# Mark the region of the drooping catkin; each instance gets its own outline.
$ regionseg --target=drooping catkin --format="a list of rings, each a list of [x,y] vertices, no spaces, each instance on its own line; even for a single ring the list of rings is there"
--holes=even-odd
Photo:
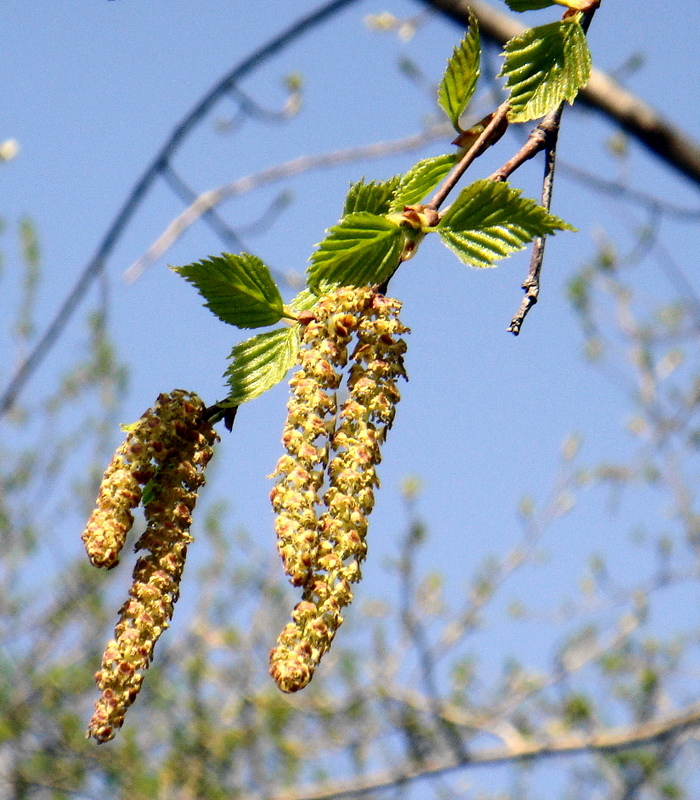
[[[406,376],[402,359],[407,346],[399,336],[409,330],[398,320],[399,302],[374,293],[369,289],[344,289],[327,297],[324,302],[331,305],[341,297],[347,306],[347,294],[353,295],[357,342],[351,357],[353,362],[347,380],[349,396],[339,409],[337,427],[329,442],[333,454],[327,468],[329,485],[322,500],[327,509],[318,519],[312,571],[304,584],[303,596],[292,615],[292,621],[284,629],[270,655],[270,673],[283,691],[294,692],[307,685],[343,620],[342,611],[352,600],[351,584],[361,580],[360,566],[366,555],[367,518],[374,506],[374,487],[378,485],[376,467],[381,461],[380,447],[393,420],[395,407],[400,398],[396,380]]]
[[[145,671],[151,662],[156,641],[168,626],[177,599],[188,545],[192,540],[189,530],[198,490],[204,483],[204,470],[212,455],[212,447],[217,435],[203,416],[204,404],[197,396],[178,390],[169,395],[160,395],[155,405],[131,429],[123,450],[130,441],[132,450],[136,444],[140,457],[130,460],[121,456],[139,484],[151,482],[143,502],[147,528],[136,544],[136,551],[148,551],[137,560],[128,599],[120,611],[120,620],[115,628],[115,638],[107,644],[100,669],[95,677],[101,696],[97,702],[87,733],[99,742],[109,741],[123,722],[127,709],[134,701],[140,689]],[[92,541],[100,541],[94,532]],[[110,480],[109,469],[104,481]],[[105,496],[101,488],[100,498]]]
[[[142,484],[147,483],[152,473],[150,466],[151,454],[147,452],[144,442],[150,412],[150,408],[128,433],[126,440],[116,451],[102,479],[96,505],[82,534],[82,539],[92,566],[112,568],[118,564],[121,550],[134,521],[132,510],[139,505],[142,495]]]
[[[198,405],[203,407],[199,399],[178,389],[170,395],[161,394],[152,408],[148,409],[134,424],[126,426],[127,437],[115,453],[102,479],[95,508],[83,532],[82,537],[89,559],[94,566],[112,568],[119,563],[119,555],[133,523],[132,510],[138,506],[142,497],[143,487],[151,480],[158,465],[168,458],[173,445],[177,440],[176,423],[183,412],[178,403],[189,403],[193,410]]]
[[[287,575],[294,586],[304,586],[313,571],[318,543],[318,527],[317,508],[328,456],[328,440],[333,431],[336,408],[335,391],[340,384],[348,358],[348,347],[355,325],[358,299],[354,292],[342,291],[319,301],[314,310],[315,318],[305,326],[299,357],[300,368],[290,379],[291,396],[287,406],[288,412],[282,440],[287,454],[280,458],[271,476],[280,478],[270,494],[273,509],[276,513],[275,528],[278,540],[278,549]]]

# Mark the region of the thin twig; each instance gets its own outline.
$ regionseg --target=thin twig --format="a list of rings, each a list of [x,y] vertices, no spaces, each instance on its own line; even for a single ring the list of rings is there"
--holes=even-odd
[[[262,212],[254,219],[238,226],[238,231],[243,234],[248,235],[262,235],[273,227],[279,217],[290,205],[293,201],[293,192],[286,190],[282,190],[276,194],[274,198],[270,201]]]
[[[527,161],[533,158],[540,152],[550,146],[555,142],[558,135],[559,128],[564,101],[556,109],[547,114],[537,126],[533,129],[528,138],[517,153],[488,178],[494,181],[504,181]]]
[[[0,417],[12,408],[21,390],[48,354],[96,278],[104,269],[108,258],[134,214],[153,184],[191,131],[221,98],[230,92],[237,82],[303,35],[357,0],[332,0],[299,20],[258,49],[230,71],[200,100],[172,131],[166,142],[136,183],[102,239],[95,254],[86,266],[46,330],[29,355],[18,368],[0,398]]]
[[[697,223],[700,219],[700,208],[691,208],[676,204],[668,200],[634,188],[618,180],[607,180],[589,171],[559,159],[557,168],[560,174],[564,175],[596,192],[601,192],[645,207],[649,210],[676,219],[681,222]]]
[[[541,198],[541,204],[548,212],[551,206],[552,195],[556,162],[556,148],[560,123],[564,105],[563,100],[558,108],[549,114],[535,130],[540,130],[544,132],[543,147],[545,151],[544,173]],[[511,321],[507,330],[517,336],[525,318],[538,299],[540,286],[540,277],[547,236],[538,236],[534,240],[528,274],[522,285],[525,295],[518,311]]]
[[[202,193],[183,212],[170,222],[165,230],[143,255],[129,267],[125,274],[126,281],[132,282],[138,279],[144,271],[165,253],[189,227],[210,210],[226,201],[258,188],[314,170],[331,168],[351,161],[380,158],[420,148],[437,138],[442,138],[453,129],[448,126],[436,126],[426,131],[394,141],[382,142],[311,156],[303,156],[244,177],[215,189]]]
[[[237,231],[232,228],[227,222],[212,209],[203,214],[205,220],[216,234],[231,248],[239,250],[244,249],[244,245]],[[173,168],[169,162],[161,174],[172,190],[186,203],[191,204],[198,196]]]
[[[427,209],[438,210],[444,201],[476,158],[480,155],[498,138],[502,135],[503,126],[506,122],[509,104],[505,101],[497,110],[480,135],[425,206]]]
[[[464,768],[525,762],[531,763],[535,760],[588,753],[610,754],[637,747],[660,743],[681,735],[686,731],[700,725],[700,704],[695,704],[680,713],[651,720],[640,725],[615,727],[601,733],[564,735],[547,742],[526,740],[512,747],[485,748],[479,752],[474,752],[461,760],[449,759],[438,759],[419,765],[410,763],[363,778],[356,778],[304,791],[282,792],[272,796],[269,800],[338,800],[344,797],[359,797],[383,790],[394,788]]]
[[[286,122],[291,117],[295,115],[299,107],[296,103],[290,110],[289,100],[281,110],[274,110],[266,109],[245,93],[238,87],[232,87],[232,93],[247,118],[258,119],[265,122],[280,123]],[[299,93],[289,91],[290,97]]]
[[[442,733],[444,741],[456,759],[463,761],[466,757],[466,750],[458,728],[442,714],[443,702],[439,691],[436,676],[435,662],[425,629],[413,607],[416,593],[414,578],[415,552],[420,540],[416,535],[416,527],[419,523],[415,519],[410,522],[399,565],[401,581],[401,619],[404,627],[415,647],[421,670],[421,676],[433,722]]]
[[[565,101],[562,101],[557,108],[544,117],[519,153],[497,172],[498,180],[505,180],[509,174],[535,155],[542,148],[545,152],[545,161],[541,200],[541,204],[548,212],[551,207],[556,161],[556,152],[558,137]],[[540,289],[540,278],[546,243],[546,236],[539,236],[534,239],[528,275],[522,285],[525,295],[518,311],[511,321],[507,330],[517,336],[526,317],[532,307],[537,303]],[[583,15],[582,27],[586,33],[597,9],[594,8]]]

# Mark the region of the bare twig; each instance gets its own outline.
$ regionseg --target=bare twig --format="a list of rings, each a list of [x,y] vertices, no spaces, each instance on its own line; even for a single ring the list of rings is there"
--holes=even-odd
[[[504,181],[527,161],[531,159],[544,149],[554,149],[558,135],[564,104],[563,101],[555,110],[546,115],[530,134],[527,140],[516,154],[490,176],[489,180]]]
[[[283,123],[298,112],[300,106],[298,102],[289,103],[289,99],[282,110],[273,110],[265,108],[236,86],[232,88],[232,93],[247,118],[258,119],[262,121],[269,122]],[[293,98],[298,96],[298,92],[290,91],[289,98]]]
[[[18,368],[0,398],[0,416],[11,409],[23,387],[50,351],[96,278],[104,269],[108,258],[125,229],[156,179],[168,165],[173,156],[195,126],[199,124],[217,102],[231,92],[236,83],[300,37],[357,0],[332,0],[299,20],[244,59],[209,90],[173,130],[163,146],[138,180],[106,232],[93,257],[88,263],[46,330],[31,352]]]
[[[556,110],[548,115],[534,131],[541,131],[543,136],[542,145],[545,151],[544,173],[541,200],[541,205],[549,211],[551,205],[556,159],[556,148],[561,117],[564,107],[563,101]],[[543,262],[546,242],[546,236],[539,236],[534,239],[528,275],[522,285],[525,295],[518,311],[511,321],[507,330],[517,336],[520,331],[523,322],[530,309],[537,303],[540,285],[540,275]],[[531,136],[528,142],[536,138]],[[526,155],[526,159],[532,157],[532,155]],[[498,171],[500,176],[503,169]]]
[[[443,735],[444,741],[456,759],[463,760],[466,756],[464,743],[457,727],[442,714],[443,703],[438,687],[436,676],[436,665],[424,626],[414,608],[416,590],[415,583],[415,553],[420,540],[416,533],[418,522],[415,518],[410,523],[399,564],[401,581],[401,618],[403,626],[414,646],[420,664],[422,680],[430,712],[434,722]]]
[[[509,106],[507,102],[500,105],[490,121],[473,144],[432,197],[425,207],[437,211],[450,193],[476,158],[480,155],[502,134],[503,126],[506,122]]]
[[[534,738],[542,740],[535,734],[529,738],[520,733],[510,719],[526,702],[552,688],[608,653],[628,642],[633,632],[639,628],[645,613],[643,609],[637,608],[635,613],[626,613],[621,616],[615,628],[604,641],[587,641],[585,647],[566,649],[559,654],[557,666],[548,678],[537,686],[529,685],[486,703],[479,708],[464,709],[449,702],[441,702],[436,711],[431,700],[414,691],[393,685],[384,690],[387,695],[422,713],[430,713],[448,722],[456,728],[465,731],[477,731],[500,739],[507,748],[516,748]]]
[[[521,151],[497,172],[493,179],[504,180],[516,169],[542,149],[545,151],[545,158],[543,182],[541,197],[541,205],[548,211],[550,210],[553,190],[556,161],[556,153],[560,124],[565,104],[563,100],[557,108],[545,116],[530,136]],[[540,285],[540,278],[546,243],[546,236],[539,236],[534,239],[528,275],[522,285],[525,295],[518,311],[512,319],[507,330],[517,336],[528,313],[538,300]],[[594,8],[585,14],[582,24],[583,29],[586,33],[595,13]]]
[[[557,168],[560,173],[585,186],[596,192],[601,192],[640,205],[653,212],[677,219],[682,222],[697,223],[700,219],[700,208],[691,208],[673,203],[669,200],[633,188],[618,180],[607,180],[589,171],[558,159]]]
[[[258,188],[314,170],[331,168],[341,164],[359,160],[379,158],[420,148],[437,138],[445,137],[452,129],[448,126],[435,126],[429,130],[393,141],[382,142],[311,156],[303,156],[244,177],[198,196],[191,205],[170,223],[162,234],[151,246],[125,273],[125,278],[130,282],[137,280],[144,271],[166,252],[189,227],[205,214],[224,202]]]
[[[244,245],[238,233],[221,217],[212,209],[204,215],[205,220],[215,232],[230,248],[243,249]],[[197,195],[173,168],[169,162],[163,169],[161,175],[172,190],[184,202],[190,204],[196,199]]]
[[[510,747],[486,748],[460,760],[452,758],[438,759],[419,765],[407,763],[388,772],[376,773],[365,778],[358,777],[305,791],[282,792],[272,796],[269,800],[338,800],[343,797],[361,797],[381,790],[394,788],[419,780],[436,776],[463,768],[511,763],[531,762],[535,760],[588,753],[610,754],[637,747],[662,743],[700,725],[700,704],[696,704],[679,713],[666,716],[633,726],[622,726],[589,735],[571,734],[544,742],[523,740],[519,744]]]

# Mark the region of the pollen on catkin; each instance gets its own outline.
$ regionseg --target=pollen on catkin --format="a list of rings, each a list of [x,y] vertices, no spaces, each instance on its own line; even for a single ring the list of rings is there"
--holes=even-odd
[[[150,459],[143,442],[146,433],[148,411],[129,432],[125,441],[117,450],[104,474],[100,487],[96,505],[82,534],[82,538],[90,561],[94,566],[112,568],[118,564],[121,550],[134,521],[132,510],[139,505],[142,494],[142,486],[151,478]]]
[[[134,521],[132,512],[140,503],[144,486],[151,480],[158,465],[168,458],[171,450],[173,437],[177,438],[175,427],[182,412],[177,404],[188,403],[194,408],[203,404],[196,396],[178,390],[169,395],[161,394],[152,408],[148,409],[138,421],[126,427],[127,437],[115,453],[103,477],[99,490],[96,505],[83,532],[82,537],[89,559],[94,566],[112,568],[118,564],[121,550]]]
[[[347,376],[348,397],[338,410],[336,430],[331,434],[329,445],[332,456],[327,466],[328,486],[322,500],[326,508],[317,521],[312,570],[303,586],[303,595],[270,655],[270,672],[280,688],[287,692],[297,691],[307,685],[343,620],[342,611],[353,599],[351,584],[361,580],[360,566],[367,552],[366,537],[369,515],[374,507],[374,489],[378,484],[376,469],[381,460],[380,447],[393,420],[395,407],[401,396],[395,382],[406,375],[402,359],[406,346],[400,335],[409,331],[399,320],[400,303],[375,293],[369,289],[345,289],[324,298],[326,304],[332,304],[338,296],[353,295],[355,320],[353,327],[357,340],[351,356],[352,365]]]
[[[280,459],[272,476],[279,479],[270,495],[272,506],[277,515],[275,523],[279,551],[285,571],[294,586],[304,586],[313,571],[318,541],[318,521],[316,509],[320,502],[319,493],[323,484],[328,455],[328,441],[333,431],[336,408],[335,391],[341,383],[343,369],[348,361],[348,346],[355,326],[358,300],[355,291],[343,290],[320,300],[314,310],[314,319],[305,326],[298,359],[300,367],[290,380],[291,395],[287,408],[287,417],[282,439],[286,452]]]
[[[154,408],[149,410],[130,431],[129,437],[140,444],[141,460],[126,461],[137,471],[137,483],[152,482],[143,503],[147,527],[135,546],[137,551],[147,551],[138,560],[134,569],[130,597],[122,607],[114,638],[106,645],[101,668],[94,677],[101,694],[86,733],[101,743],[110,740],[121,726],[128,708],[135,700],[152,657],[156,642],[169,623],[177,600],[188,545],[192,540],[189,530],[198,490],[204,483],[204,470],[212,455],[216,434],[203,415],[205,404],[195,395],[178,390],[169,395],[160,395]]]

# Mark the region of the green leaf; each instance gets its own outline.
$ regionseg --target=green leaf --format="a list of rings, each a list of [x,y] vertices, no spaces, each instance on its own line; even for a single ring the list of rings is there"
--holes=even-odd
[[[230,390],[228,397],[218,405],[224,406],[237,406],[258,396],[282,380],[296,361],[299,348],[299,331],[298,326],[280,328],[257,335],[235,346],[229,357],[232,362],[225,373]]]
[[[477,181],[464,189],[440,221],[438,232],[444,244],[451,248],[464,263],[474,267],[492,267],[495,261],[523,248],[535,237],[552,233],[556,230],[575,230],[572,226],[550,213],[530,199],[521,197],[521,191],[506,184],[483,179]]]
[[[283,317],[283,301],[266,265],[256,256],[246,253],[235,255],[225,253],[218,257],[214,257],[182,267],[170,267],[196,287],[205,300],[205,304],[220,320],[241,328],[253,328],[267,326],[277,322]]]
[[[473,14],[469,11],[469,26],[466,34],[460,43],[454,50],[440,84],[438,88],[438,102],[449,118],[456,130],[461,132],[459,121],[474,92],[480,72],[480,60],[481,50],[478,23]]]
[[[530,29],[509,41],[504,48],[505,60],[500,76],[507,77],[506,85],[510,90],[508,119],[512,122],[523,122],[541,117],[558,106],[564,100],[572,103],[581,87],[586,84],[590,76],[591,60],[585,34],[580,23],[580,14],[570,18]]]
[[[415,166],[402,176],[389,209],[391,213],[401,212],[405,206],[417,204],[427,196],[442,180],[449,172],[455,164],[455,154],[448,154],[419,161]]]
[[[152,478],[146,484],[143,489],[142,494],[141,501],[141,505],[145,507],[153,501],[155,497],[156,491],[157,481]]]
[[[398,224],[381,216],[365,212],[351,214],[343,218],[339,224],[329,229],[327,237],[319,244],[318,249],[312,254],[307,272],[307,283],[312,292],[320,294],[332,287],[340,285],[361,286],[380,284],[391,275],[398,264],[403,245],[404,235]]]
[[[378,215],[388,213],[390,202],[402,176],[395,176],[386,181],[365,183],[364,179],[352,185],[347,195],[343,212],[343,217],[353,213],[366,212]]]
[[[555,4],[555,0],[505,0],[510,9],[516,12],[520,12],[545,8]]]
[[[304,289],[293,298],[288,305],[291,310],[296,313],[309,310],[315,306],[318,301],[319,297],[307,289]]]

